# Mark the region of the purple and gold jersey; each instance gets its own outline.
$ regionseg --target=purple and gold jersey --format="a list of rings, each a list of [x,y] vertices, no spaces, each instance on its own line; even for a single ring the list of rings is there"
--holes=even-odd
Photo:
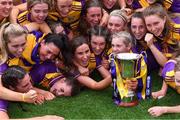
[[[7,112],[8,105],[8,101],[0,99],[0,111]]]
[[[169,78],[173,78],[175,74],[175,71],[174,70],[176,62],[173,60],[169,60],[164,66],[162,72],[162,76],[164,79]]]
[[[102,60],[104,59],[108,60],[108,54],[105,52],[103,52],[99,55],[95,55],[92,51],[91,53],[88,67],[90,71],[94,71],[92,70],[100,68],[102,65]]]
[[[171,17],[172,21],[171,24],[170,33],[169,33],[171,36],[170,40],[171,39],[175,41],[180,41],[180,16],[173,16],[175,17]]]
[[[23,26],[31,22],[32,22],[30,13],[28,12],[30,11],[25,11],[23,12],[18,15],[17,22],[18,23]]]
[[[38,38],[37,40],[36,36],[32,35],[34,34],[29,34],[27,37],[27,41],[25,49],[23,52],[22,57],[22,59],[24,66],[20,66],[27,70],[30,70],[32,66],[32,65],[36,64],[40,64],[41,63],[40,60],[38,49],[40,45],[41,40],[42,41],[45,34],[44,34],[42,38]]]
[[[174,0],[164,0],[162,3],[163,7],[167,8],[165,9],[167,10],[171,7]]]
[[[21,58],[17,58],[13,56],[8,56],[8,60],[4,63],[0,65],[0,75],[2,75],[6,69],[10,66],[15,65],[23,65],[22,59]]]
[[[66,28],[70,29],[74,32],[77,32],[77,28],[79,24],[79,22],[82,12],[83,8],[85,3],[83,2],[73,1],[72,5],[72,9],[69,13],[67,17],[63,17],[57,12],[49,12],[48,20],[49,19],[50,19],[54,21],[58,21],[62,23],[62,24],[65,28],[66,30]]]
[[[145,0],[133,0],[133,2],[131,6],[129,7],[134,10],[141,8],[148,7],[149,5],[149,3]]]
[[[30,72],[30,75],[33,81],[33,83],[38,84],[39,84],[44,87],[49,88],[56,82],[59,80],[63,79],[64,77],[64,75],[58,71],[57,66],[56,68],[55,64],[50,61],[45,61],[47,62],[44,62],[41,64],[34,65]]]
[[[13,0],[13,5],[20,5],[18,4],[26,3],[28,1],[26,0]]]
[[[163,70],[162,71],[162,76],[164,79],[167,85],[174,89],[178,91],[180,91],[180,88],[178,87],[176,87],[175,78],[174,80],[175,72],[174,70],[175,68],[176,61],[172,60],[169,60],[164,66]]]
[[[160,67],[160,65],[159,65],[151,51],[147,46],[146,42],[143,40],[137,40],[136,46],[135,44],[132,49],[133,53],[137,53],[140,54],[144,52],[147,56],[147,61],[148,75],[153,71],[159,69]],[[162,51],[161,48],[160,44],[158,42],[154,42],[154,44],[159,51]]]
[[[163,5],[163,6],[171,12],[174,13],[180,13],[180,1],[178,0],[164,0]]]
[[[170,23],[170,27],[168,32],[166,35],[162,35],[156,39],[158,40],[156,41],[160,42],[162,49],[162,51],[167,58],[171,58],[172,57],[172,53],[176,51],[177,47],[177,42],[180,41],[180,17],[176,17],[171,20],[175,21]]]

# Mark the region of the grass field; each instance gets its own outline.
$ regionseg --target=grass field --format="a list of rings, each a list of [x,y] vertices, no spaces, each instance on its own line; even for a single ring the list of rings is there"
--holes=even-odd
[[[106,89],[101,91],[94,91],[86,89],[81,92],[82,93],[77,96],[73,97],[68,97],[56,98],[56,99],[52,101],[46,102],[42,105],[37,105],[25,104],[24,102],[23,107],[28,111],[26,112],[22,111],[17,103],[14,103],[10,104],[9,112],[10,118],[23,118],[36,116],[40,116],[50,114],[62,116],[66,119],[152,119],[154,118],[150,116],[147,111],[151,106],[158,105],[175,105],[180,104],[180,95],[177,94],[174,90],[170,89],[168,91],[167,96],[159,100],[155,100],[149,99],[150,100],[141,101],[138,106],[134,107],[128,108],[117,107],[113,102],[111,98],[112,96],[112,88],[110,87]],[[159,79],[159,77],[154,74],[153,75],[153,91],[160,89],[161,85],[161,83]],[[178,119],[180,118],[180,114],[167,114],[157,118],[158,119]]]

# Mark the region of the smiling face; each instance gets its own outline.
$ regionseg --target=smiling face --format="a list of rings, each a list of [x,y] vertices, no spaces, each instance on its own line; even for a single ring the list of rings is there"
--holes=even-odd
[[[84,44],[86,43],[83,44],[76,48],[74,55],[74,59],[76,62],[77,63],[82,66],[84,67],[88,67],[87,66],[89,62],[90,56],[90,49],[88,45],[89,44]]]
[[[104,51],[106,43],[105,38],[103,36],[99,36],[93,35],[91,38],[90,45],[91,43],[91,48],[93,52],[95,55],[99,55]]]
[[[112,52],[116,54],[123,53],[131,52],[130,51],[131,47],[130,43],[129,45],[127,45],[123,42],[126,40],[122,37],[117,38],[116,36],[116,38],[112,38],[112,44],[111,42],[112,48]]]
[[[103,0],[103,3],[106,8],[110,9],[114,6],[117,1],[118,0]]]
[[[94,25],[99,25],[102,17],[102,12],[101,7],[91,7],[87,9],[86,20],[91,27],[96,26]]]
[[[166,20],[166,17],[163,18],[163,19],[158,16],[159,15],[148,15],[150,16],[146,16],[145,19],[146,26],[148,31],[152,33],[153,34],[158,37],[159,36],[161,35],[164,29]]]
[[[22,34],[22,35],[15,37],[16,36],[11,36],[10,34],[9,39],[9,40],[7,44],[8,52],[12,55],[16,57],[20,57],[21,56],[23,51],[24,51],[26,44],[26,34]]]
[[[60,49],[55,45],[53,44],[55,43],[46,43],[43,41],[42,40],[41,45],[39,51],[39,56],[41,61],[50,60],[52,60],[56,58],[56,56],[58,56],[60,52]]]
[[[145,35],[147,30],[146,31],[146,27],[144,21],[140,18],[132,18],[131,21],[131,31],[134,36],[137,40],[141,40]]]
[[[57,0],[57,10],[59,14],[63,17],[67,17],[69,13],[72,9],[72,2],[74,1],[70,0]]]
[[[5,18],[9,16],[10,13],[13,6],[13,1],[11,0],[0,0],[0,20]]]
[[[107,27],[111,33],[116,33],[124,30],[125,28],[125,23],[120,17],[116,16],[110,16],[110,18],[109,18]]]
[[[68,83],[65,82],[65,78],[62,79],[54,83],[54,84],[50,89],[50,93],[51,91],[54,95],[59,96],[71,96],[71,92],[72,86],[66,84]]]
[[[44,3],[39,3],[37,4],[36,4],[32,7],[30,11],[31,13],[31,18],[33,22],[42,23],[43,23],[46,18],[48,14],[48,4]]]

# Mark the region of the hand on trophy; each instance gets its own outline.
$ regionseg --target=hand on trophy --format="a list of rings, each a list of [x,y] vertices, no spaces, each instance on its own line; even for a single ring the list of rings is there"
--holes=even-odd
[[[135,91],[137,87],[138,83],[138,81],[134,78],[126,80],[126,82],[128,90],[130,90]]]
[[[146,33],[145,37],[145,41],[146,41],[148,46],[150,47],[153,43],[154,42],[154,38],[153,34],[147,33]]]

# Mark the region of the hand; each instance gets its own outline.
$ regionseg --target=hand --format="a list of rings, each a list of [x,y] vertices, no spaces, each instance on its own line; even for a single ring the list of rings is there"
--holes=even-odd
[[[107,59],[103,58],[101,63],[104,68],[109,69],[109,61]]]
[[[159,99],[163,98],[166,94],[166,91],[164,90],[159,90],[161,91],[153,92],[152,93],[152,97],[155,99]]]
[[[78,69],[81,75],[83,75],[88,76],[89,74],[89,69],[81,66],[78,66]]]
[[[135,79],[130,79],[132,80],[126,80],[126,82],[128,90],[132,90],[135,91],[137,87],[138,83],[139,82]]]
[[[64,61],[59,60],[55,60],[55,63],[56,67],[61,68],[59,69],[64,69],[65,67],[64,63],[62,62]]]
[[[148,109],[149,114],[153,116],[153,117],[157,117],[165,113],[166,113],[166,108],[164,107],[157,106],[153,107],[150,107],[152,108]]]
[[[107,20],[105,19],[101,19],[100,24],[98,25],[102,26],[106,26],[107,24]]]
[[[55,27],[55,33],[58,34],[62,33],[65,34],[64,31],[64,27],[60,25],[59,25]]]
[[[43,94],[43,95],[46,101],[47,100],[53,100],[55,97],[55,95],[48,91],[45,91]]]
[[[24,101],[28,103],[34,103],[36,98],[37,98],[37,92],[35,90],[32,90],[28,91],[28,92],[24,94]]]
[[[154,38],[153,34],[147,33],[146,33],[145,37],[145,41],[146,41],[148,46],[150,47],[153,43],[154,42]]]
[[[44,103],[45,98],[42,94],[38,94],[36,99],[34,103],[35,104],[40,104],[40,105]]]
[[[124,8],[120,10],[126,11],[125,12],[127,16],[128,16],[132,14],[133,12],[133,10],[129,8]]]
[[[109,15],[103,8],[103,16],[100,22],[100,26],[106,26],[108,22],[109,16]]]

